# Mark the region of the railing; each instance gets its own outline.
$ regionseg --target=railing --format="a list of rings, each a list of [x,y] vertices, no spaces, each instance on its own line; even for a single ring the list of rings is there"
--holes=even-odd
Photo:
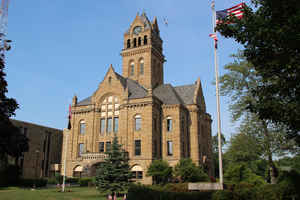
[[[95,152],[90,152],[88,153],[81,153],[81,154],[78,158],[78,160],[97,160],[101,161],[105,159],[107,155],[103,153]]]

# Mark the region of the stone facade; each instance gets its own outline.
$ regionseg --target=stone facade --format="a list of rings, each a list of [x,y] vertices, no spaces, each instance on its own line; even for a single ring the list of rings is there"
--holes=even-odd
[[[104,157],[103,153],[109,146],[113,136],[117,135],[120,143],[129,154],[131,166],[136,175],[136,180],[146,184],[152,184],[152,177],[145,177],[147,169],[152,161],[156,159],[166,159],[172,167],[182,158],[190,157],[197,165],[204,165],[209,173],[213,173],[211,134],[211,117],[206,111],[206,107],[199,78],[194,84],[174,87],[170,84],[164,84],[163,75],[163,65],[165,60],[162,48],[162,42],[156,18],[151,23],[145,13],[137,16],[124,35],[124,47],[121,52],[123,60],[123,75],[118,74],[111,65],[103,80],[99,85],[97,90],[89,97],[80,101],[74,95],[71,111],[71,130],[64,130],[64,146],[67,142],[66,161],[66,176],[78,176],[93,175],[96,164],[102,161]],[[65,153],[63,153],[63,161]]]
[[[34,124],[17,120],[11,120],[14,125],[20,128],[21,132],[26,135],[29,140],[29,151],[24,153],[23,157],[19,159],[19,165],[22,171],[22,177],[27,178],[34,178],[49,177],[54,176],[55,172],[60,170],[61,156],[62,151],[63,135],[63,131],[61,130]]]

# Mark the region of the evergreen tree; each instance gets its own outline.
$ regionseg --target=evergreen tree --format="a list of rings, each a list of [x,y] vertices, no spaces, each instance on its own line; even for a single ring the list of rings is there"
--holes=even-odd
[[[10,122],[9,118],[15,115],[15,110],[19,107],[15,99],[6,97],[6,93],[8,92],[7,87],[7,83],[5,79],[6,75],[4,71],[5,65],[3,52],[0,56],[0,169],[6,168],[7,162],[7,156],[9,155],[13,157],[17,158],[22,155],[23,152],[28,150],[28,140],[25,136],[21,134],[19,129]]]
[[[105,153],[107,156],[104,161],[105,162],[100,163],[97,169],[96,174],[96,184],[100,192],[104,194],[109,194],[116,193],[118,194],[127,192],[132,175],[130,171],[129,160],[128,153],[122,149],[120,144],[118,142],[117,136],[115,136],[113,140],[111,148]]]

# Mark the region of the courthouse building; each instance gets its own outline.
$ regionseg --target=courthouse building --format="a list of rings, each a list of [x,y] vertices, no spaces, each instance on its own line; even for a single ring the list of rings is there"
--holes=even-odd
[[[198,165],[203,165],[209,173],[213,173],[211,131],[211,117],[207,112],[200,79],[189,85],[173,86],[164,82],[164,66],[165,58],[163,54],[163,45],[156,17],[151,23],[144,12],[142,15],[137,15],[129,28],[124,34],[123,48],[121,52],[122,60],[122,75],[116,72],[111,64],[105,76],[91,96],[79,101],[74,95],[71,110],[71,130],[64,129],[64,141],[63,152],[67,142],[66,163],[66,176],[91,176],[95,174],[95,166],[103,160],[105,151],[109,149],[115,134],[123,147],[129,154],[131,169],[134,173],[136,180],[146,184],[152,183],[152,177],[146,177],[146,170],[154,159],[163,159],[169,162],[172,167],[182,158],[190,158]],[[61,165],[63,170],[64,152]]]

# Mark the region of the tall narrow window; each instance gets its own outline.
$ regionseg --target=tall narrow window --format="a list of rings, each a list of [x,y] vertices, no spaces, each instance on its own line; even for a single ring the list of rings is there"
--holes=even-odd
[[[27,133],[28,129],[26,128],[24,128],[24,135],[27,136]]]
[[[134,62],[131,62],[130,65],[130,75],[133,76],[134,74]]]
[[[111,133],[112,131],[112,118],[108,118],[107,121],[107,133]]]
[[[142,124],[141,120],[142,120],[140,115],[136,115],[135,118],[135,129],[136,131],[141,130],[141,122]]]
[[[130,39],[128,39],[127,42],[127,48],[130,48],[131,44],[130,46]]]
[[[142,76],[144,73],[144,60],[142,60],[144,59],[140,60],[140,70],[139,71]]]
[[[144,45],[147,45],[147,35],[145,35],[144,38]]]
[[[135,140],[135,156],[137,156],[141,155],[141,140]]]
[[[78,144],[78,156],[81,156],[82,153],[84,153],[84,145],[85,144],[82,143]]]
[[[117,133],[118,131],[119,122],[119,118],[118,117],[114,117],[114,132]]]
[[[167,119],[167,130],[168,132],[172,131],[172,124],[173,126],[172,122],[172,118],[170,117],[169,117]]]
[[[133,46],[136,47],[137,45],[137,41],[135,37],[134,39]]]
[[[86,126],[85,121],[80,121],[80,134],[85,134],[85,132]]]
[[[141,37],[139,37],[138,40],[138,46],[141,46]]]
[[[112,151],[111,150],[111,142],[106,142],[106,152]]]
[[[104,134],[105,130],[105,120],[103,117],[100,121],[100,133],[103,134]]]
[[[99,152],[104,152],[104,142],[99,142]]]
[[[173,154],[173,145],[172,141],[167,141],[167,154],[168,156],[172,156]]]

